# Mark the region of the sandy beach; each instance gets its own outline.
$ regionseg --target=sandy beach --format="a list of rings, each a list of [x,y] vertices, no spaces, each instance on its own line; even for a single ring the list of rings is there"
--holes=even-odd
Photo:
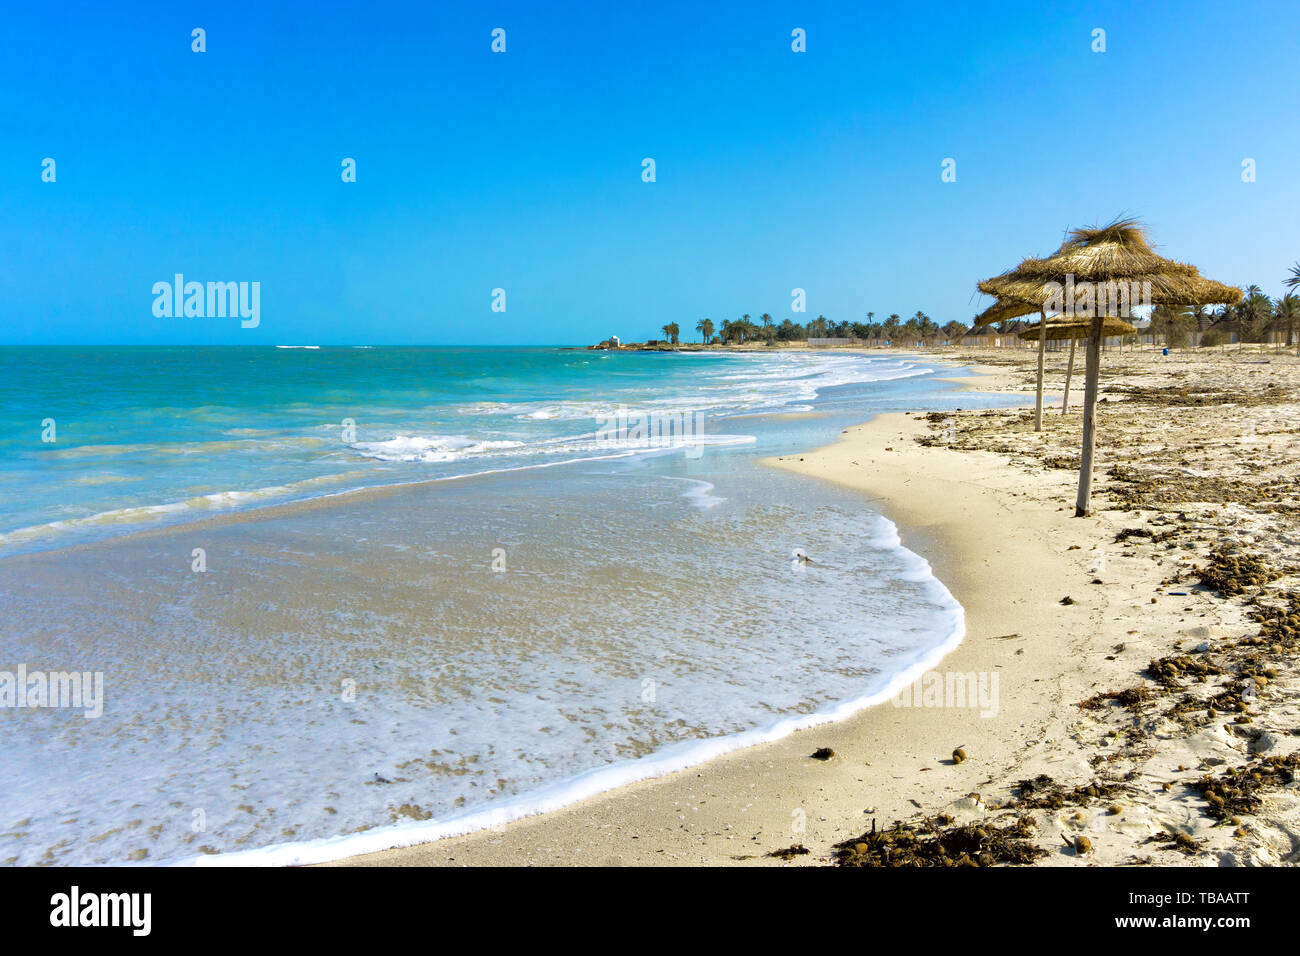
[[[1059,414],[1065,355],[1049,353],[1046,429],[1034,434],[1031,409],[889,414],[848,430],[831,446],[770,461],[773,466],[850,487],[898,525],[904,545],[925,557],[967,611],[967,637],[939,666],[949,692],[920,693],[677,773],[633,785],[497,829],[344,860],[345,865],[815,865],[868,861],[861,835],[903,823],[925,843],[970,826],[1011,829],[1038,865],[1251,865],[1296,863],[1300,844],[1297,671],[1300,480],[1295,476],[1300,360],[1277,351],[1196,351],[1163,356],[1150,348],[1104,354],[1094,516],[1073,517],[1080,411]],[[969,386],[1032,398],[1034,355],[1031,351],[989,349],[939,354],[984,373]],[[958,684],[997,693],[976,702],[953,693]]]
[[[0,916],[12,935],[193,938],[376,939],[448,880],[550,882],[636,868],[710,881],[699,900],[731,902],[716,869],[855,868],[855,906],[896,926],[991,930],[992,939],[1187,933],[1238,944],[1287,924],[1287,872],[1300,865],[1300,207],[1293,68],[1300,7],[1282,0],[978,6],[617,4],[552,13],[523,4],[272,5],[232,2],[179,17],[88,5],[69,18],[15,5],[0,66],[12,104],[0,245],[0,881]],[[804,874],[793,901],[814,920],[837,904]],[[1048,115],[1110,143],[1054,149]],[[1000,869],[955,885],[940,869]],[[1196,135],[1221,116],[1234,131]],[[348,919],[314,919],[322,902]]]

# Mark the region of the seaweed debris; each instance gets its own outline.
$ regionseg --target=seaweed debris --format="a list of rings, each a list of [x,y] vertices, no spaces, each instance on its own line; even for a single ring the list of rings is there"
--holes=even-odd
[[[877,831],[874,821],[870,832],[836,845],[834,855],[836,865],[850,867],[985,867],[1000,864],[1029,864],[1047,854],[1030,840],[1034,832],[1033,820],[1022,815],[1003,827],[989,822],[955,826],[947,815],[934,818],[927,818],[918,825],[898,823],[882,831]]]
[[[1283,576],[1283,572],[1269,565],[1261,556],[1251,553],[1233,553],[1221,548],[1211,552],[1206,565],[1193,570],[1200,584],[1227,597],[1241,594],[1252,588],[1259,588]]]
[[[1209,805],[1205,811],[1211,817],[1222,820],[1241,814],[1254,814],[1262,804],[1261,793],[1296,783],[1300,778],[1300,752],[1282,756],[1273,756],[1226,770],[1219,776],[1207,775],[1192,784],[1193,788],[1204,796]]]

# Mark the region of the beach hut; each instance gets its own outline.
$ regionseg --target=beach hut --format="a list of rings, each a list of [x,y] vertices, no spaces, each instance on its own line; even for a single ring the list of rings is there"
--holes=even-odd
[[[1194,266],[1165,259],[1151,250],[1144,227],[1134,219],[1119,219],[1105,226],[1072,230],[1057,251],[1046,259],[1026,258],[1015,269],[978,284],[979,290],[1007,303],[1006,308],[1032,306],[1028,311],[1039,311],[1045,323],[1048,310],[1061,313],[1065,321],[1088,320],[1085,397],[1080,477],[1075,516],[1089,515],[1100,355],[1105,316],[1129,317],[1132,307],[1162,304],[1205,305],[1237,302],[1242,290],[1203,278]],[[1041,423],[1041,369],[1047,329],[1040,327],[1040,398],[1038,419]]]
[[[983,347],[994,347],[1001,344],[996,330],[990,326],[971,330],[962,337],[960,344],[964,346]]]

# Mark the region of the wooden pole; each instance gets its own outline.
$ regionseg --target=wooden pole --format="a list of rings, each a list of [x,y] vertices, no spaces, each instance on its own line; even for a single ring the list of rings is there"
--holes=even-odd
[[[1066,414],[1068,407],[1070,389],[1073,365],[1074,364],[1077,339],[1071,337],[1070,344],[1070,351],[1067,369],[1067,376],[1065,382],[1065,388],[1062,406],[1062,415]]]
[[[1103,318],[1099,311],[1092,318],[1086,355],[1086,377],[1080,477],[1076,502],[1076,517],[1084,517],[1090,513],[1090,497],[1095,446],[1096,412]]]
[[[1036,401],[1035,418],[1035,431],[1041,432],[1043,425],[1043,395],[1046,337],[1046,323],[1045,308],[1040,308],[1040,331],[1038,351]]]

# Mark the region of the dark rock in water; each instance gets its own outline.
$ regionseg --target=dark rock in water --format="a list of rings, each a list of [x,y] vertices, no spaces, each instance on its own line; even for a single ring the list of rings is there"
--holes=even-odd
[[[830,748],[823,747],[818,749],[811,754],[812,758],[824,761],[831,759],[835,756],[835,751]]]

